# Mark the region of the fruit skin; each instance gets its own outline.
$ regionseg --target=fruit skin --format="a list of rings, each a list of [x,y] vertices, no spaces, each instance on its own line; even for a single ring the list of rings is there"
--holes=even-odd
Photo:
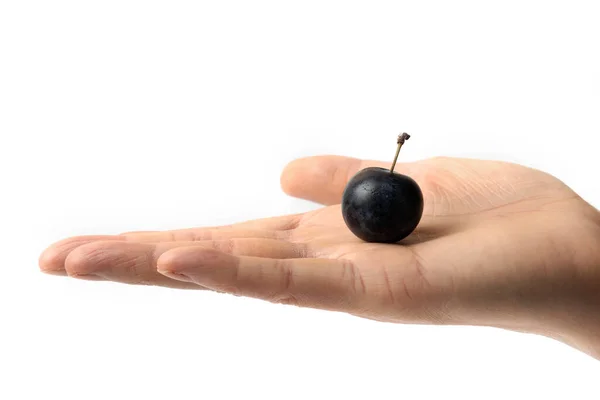
[[[388,169],[373,167],[362,169],[352,177],[345,188],[342,199],[342,212],[344,220],[349,229],[358,237],[366,242],[395,243],[403,239],[413,232],[421,220],[424,204],[422,191],[417,183],[410,177],[392,172]]]

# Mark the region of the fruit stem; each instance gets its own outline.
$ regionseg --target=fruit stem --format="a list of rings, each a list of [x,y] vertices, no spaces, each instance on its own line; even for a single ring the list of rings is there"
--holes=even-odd
[[[393,173],[395,168],[400,151],[400,150],[407,139],[408,140],[410,137],[410,135],[406,133],[401,133],[403,134],[399,135],[397,140],[398,146],[396,152],[390,171],[390,173]]]

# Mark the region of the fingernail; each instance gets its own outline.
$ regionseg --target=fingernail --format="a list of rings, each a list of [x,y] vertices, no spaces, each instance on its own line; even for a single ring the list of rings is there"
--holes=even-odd
[[[67,275],[65,270],[63,269],[52,269],[40,268],[40,271],[45,274],[50,275],[61,276],[65,276]]]
[[[188,276],[178,272],[177,273],[169,270],[160,270],[159,268],[158,272],[167,277],[173,279],[180,281],[187,282],[193,282],[193,280]]]
[[[102,277],[97,275],[91,274],[73,274],[68,276],[70,276],[70,277],[83,280],[94,281],[101,281],[106,280]]]

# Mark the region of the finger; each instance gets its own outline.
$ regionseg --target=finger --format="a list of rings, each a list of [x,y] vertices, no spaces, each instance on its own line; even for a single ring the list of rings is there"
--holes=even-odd
[[[78,247],[69,254],[65,262],[65,270],[69,276],[85,279],[100,279],[124,283],[178,287],[196,288],[197,285],[172,280],[156,272],[156,260],[162,254],[172,249],[183,246],[199,246],[203,248],[215,249],[232,254],[243,255],[273,256],[282,258],[297,257],[305,251],[298,245],[287,242],[267,239],[231,239],[233,240],[189,242],[171,242],[152,244],[146,243],[111,241],[102,241],[89,243]]]
[[[217,291],[252,297],[278,303],[333,310],[344,311],[360,308],[368,289],[368,279],[349,261],[307,258],[301,259],[279,259],[243,256],[236,256],[213,250],[192,247],[175,249],[163,254],[158,261],[158,272],[185,282],[192,282]]]
[[[296,228],[303,214],[294,214],[282,216],[256,219],[232,224],[219,226],[199,227],[173,230],[163,231],[132,231],[122,233],[119,235],[134,238],[138,237],[142,239],[153,238],[161,239],[166,238],[170,241],[195,239],[196,237],[210,235],[215,231],[219,231],[218,235],[231,233],[236,231],[242,235],[249,236],[256,235],[257,237],[272,236],[272,231],[284,231]],[[155,241],[166,241],[164,240],[152,240]],[[209,240],[202,238],[198,240]]]
[[[286,231],[294,229],[300,221],[302,214],[295,214],[247,221],[236,224],[218,227],[195,228],[165,231],[138,231],[128,232],[116,235],[78,236],[62,240],[48,247],[41,255],[39,259],[39,265],[41,270],[46,273],[59,275],[64,274],[64,261],[71,251],[82,245],[96,241],[132,241],[145,243],[168,242],[178,241],[183,242],[194,242],[208,240],[226,240],[240,238],[278,239],[286,236]]]
[[[312,201],[326,205],[339,204],[347,182],[359,171],[368,167],[379,167],[390,168],[390,163],[339,156],[316,156],[294,160],[286,166],[281,176],[281,185],[284,192],[292,196]],[[395,171],[413,176],[417,167],[416,163],[398,163]]]
[[[123,240],[117,236],[100,235],[90,236],[82,236],[65,239],[55,243],[47,248],[39,257],[39,266],[42,272],[59,275],[65,275],[64,264],[65,260],[71,251],[82,245],[96,241],[102,241]]]
[[[168,242],[194,242],[210,240],[222,240],[248,238],[261,239],[277,239],[283,236],[276,231],[257,229],[246,229],[226,226],[228,227],[206,228],[194,228],[177,230],[137,233],[121,235],[123,241],[124,240],[145,243]]]
[[[285,231],[295,229],[304,214],[299,212],[298,214],[294,214],[257,219],[240,222],[229,226],[231,228],[245,229],[254,230],[252,229],[271,231]]]

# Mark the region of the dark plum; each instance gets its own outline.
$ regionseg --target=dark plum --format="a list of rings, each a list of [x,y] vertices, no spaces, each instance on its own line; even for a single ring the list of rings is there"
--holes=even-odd
[[[367,242],[390,243],[397,243],[412,233],[418,225],[422,217],[424,205],[423,194],[418,184],[411,177],[393,172],[398,156],[401,147],[410,136],[406,133],[399,136],[397,152],[391,169],[372,167],[363,169],[351,178],[344,191],[342,201],[342,212],[344,220],[351,232],[359,238]]]

